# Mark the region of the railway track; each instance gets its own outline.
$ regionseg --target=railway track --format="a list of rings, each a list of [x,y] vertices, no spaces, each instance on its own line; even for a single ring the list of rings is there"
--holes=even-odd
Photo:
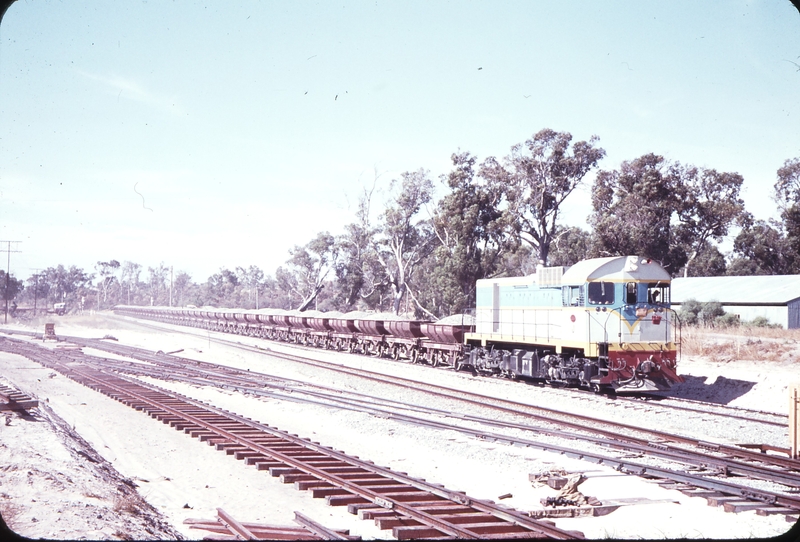
[[[540,418],[541,425],[506,422],[498,419],[389,400],[379,397],[293,380],[284,379],[261,373],[241,370],[164,354],[160,355],[131,347],[72,337],[70,342],[146,361],[148,365],[122,362],[117,360],[104,360],[104,367],[120,372],[169,380],[178,380],[197,385],[219,387],[296,402],[306,395],[306,401],[365,412],[378,416],[441,429],[459,430],[473,437],[545,449],[554,449],[572,456],[577,452],[562,447],[548,448],[548,444],[488,432],[468,429],[404,414],[409,411],[430,416],[443,417],[495,428],[511,429],[573,441],[580,440],[607,449],[611,448],[628,453],[644,454],[664,460],[727,475],[779,483],[792,488],[800,489],[800,462],[752,452],[746,449],[738,450],[750,461],[744,461],[709,452],[721,449],[720,445],[708,442],[683,440],[697,448],[693,450],[669,444],[682,438],[659,431],[661,437],[658,441],[621,434],[612,427],[611,432],[602,431],[600,437],[594,436],[597,430],[587,430],[587,423],[571,424],[569,428],[580,431],[570,432],[555,428],[563,423],[554,423],[550,418]],[[505,413],[516,413],[520,410],[515,407]],[[618,467],[627,468],[625,462],[619,462]]]
[[[595,437],[527,424],[517,424],[412,405],[384,401],[384,407],[376,408],[376,397],[341,397],[341,390],[330,389],[317,392],[302,391],[310,396],[309,401],[327,401],[339,408],[355,409],[383,417],[440,429],[458,430],[475,438],[551,451],[610,466],[619,470],[653,479],[665,486],[680,490],[687,494],[706,497],[710,504],[723,505],[729,512],[755,509],[764,513],[796,514],[800,509],[800,498],[790,493],[800,488],[800,462],[739,448],[719,445],[648,430],[643,431],[659,436],[655,440],[621,436],[620,428],[642,430],[624,425],[596,431],[601,437]],[[288,385],[309,385],[271,376],[142,350],[96,340],[71,337],[70,342],[146,361],[153,366],[145,369],[114,360],[105,360],[106,366],[117,371],[165,379],[179,378],[197,385],[224,387],[298,401],[298,389],[292,389],[291,398],[283,390]],[[468,429],[400,413],[400,409],[506,429],[519,430],[571,440],[590,441],[603,452],[586,452],[586,445],[579,450],[565,446],[481,430]],[[651,462],[643,463],[608,455],[609,448],[625,453],[645,455],[673,464],[688,465],[695,473],[661,467]],[[461,397],[456,399],[486,406],[491,398],[495,408],[519,414],[521,408],[531,406],[482,396],[469,398]],[[558,424],[585,431],[587,426],[609,423],[604,420],[567,414],[573,421],[558,420]],[[789,491],[776,491],[730,482],[728,477],[762,480],[784,485]],[[395,385],[420,387],[420,383],[336,366],[331,370],[346,370],[367,378],[392,381]],[[443,390],[439,386],[425,385],[429,393],[448,394],[464,394],[462,390]],[[313,364],[325,363],[270,351],[269,355]],[[525,414],[544,422],[553,423],[552,410],[544,409],[548,414]],[[669,443],[676,442],[705,451],[687,450]],[[249,349],[264,354],[263,350],[233,343],[236,347]]]
[[[784,413],[777,413],[705,402],[681,398],[676,398],[645,394],[640,396],[613,395],[607,396],[615,403],[630,405],[634,408],[657,408],[671,412],[682,412],[693,413],[730,419],[734,419],[776,427],[786,427],[788,423],[788,415]],[[227,344],[239,347],[246,346],[239,342],[221,338],[216,335],[224,332],[211,332],[201,333],[190,331],[187,327],[163,322],[143,321],[128,317],[116,317],[122,321],[133,323],[144,328],[161,331],[168,330],[215,341],[221,344]],[[573,389],[568,392],[578,400],[582,397],[586,397],[589,402],[598,396],[593,392],[577,389]],[[284,343],[294,348],[318,353],[321,349],[290,343]],[[768,445],[763,451],[771,450],[780,453],[788,453],[787,449]],[[454,368],[438,367],[443,371],[450,371]],[[559,391],[554,388],[549,391]],[[215,335],[212,340],[211,333]]]
[[[241,342],[209,335],[208,339],[240,349],[308,365],[338,373],[357,376],[375,382],[414,389],[441,398],[461,401],[473,406],[492,407],[507,413],[523,413],[538,420],[555,422],[576,429],[592,428],[595,433],[612,438],[623,436],[629,433],[641,435],[643,441],[669,442],[704,449],[712,449],[720,453],[747,461],[759,462],[769,461],[773,466],[792,470],[798,468],[798,461],[789,459],[789,449],[769,444],[750,444],[735,446],[708,442],[707,440],[683,436],[595,417],[496,397],[390,375],[298,355],[261,348],[257,345],[246,345]],[[207,339],[206,335],[194,333],[177,326],[164,327],[136,321],[137,325],[162,331],[167,329]],[[773,426],[781,424],[775,420],[752,419],[752,423]],[[727,413],[704,413],[710,415],[741,419],[739,413],[731,416]],[[76,340],[87,346],[92,346],[87,340],[70,336],[69,340]],[[647,407],[661,408],[663,404],[647,402]],[[297,347],[316,353],[318,349],[306,347]],[[627,403],[635,407],[640,406],[639,402]],[[674,410],[671,406],[665,406],[667,412]],[[109,350],[107,343],[102,349]],[[95,341],[95,346],[104,344]],[[765,454],[768,450],[775,454]]]
[[[71,351],[56,351],[12,339],[2,338],[0,347],[5,351],[25,356],[82,384],[147,414],[260,470],[265,470],[285,483],[292,483],[298,489],[311,491],[314,497],[324,498],[331,506],[346,506],[353,513],[368,509],[380,515],[379,527],[391,529],[397,539],[425,538],[542,538],[565,539],[583,538],[580,532],[559,530],[552,522],[535,520],[520,512],[486,500],[475,499],[465,494],[373,464],[316,442],[293,435],[268,425],[159,387],[116,374],[102,367],[107,360]]]

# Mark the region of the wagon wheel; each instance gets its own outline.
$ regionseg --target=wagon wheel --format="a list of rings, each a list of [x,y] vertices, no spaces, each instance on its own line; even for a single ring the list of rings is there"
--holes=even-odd
[[[413,348],[410,353],[409,358],[411,363],[417,363],[417,362],[419,358],[419,350],[415,348]]]
[[[397,345],[393,345],[391,349],[391,357],[394,361],[398,361],[400,357],[400,350]]]
[[[430,356],[430,365],[433,367],[438,367],[440,364],[440,353],[437,351],[433,351]]]

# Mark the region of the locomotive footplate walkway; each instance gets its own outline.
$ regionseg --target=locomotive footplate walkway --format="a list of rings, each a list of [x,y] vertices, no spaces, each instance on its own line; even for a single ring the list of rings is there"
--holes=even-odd
[[[311,491],[314,497],[323,498],[332,506],[348,506],[349,511],[369,510],[380,516],[379,527],[392,529],[392,535],[399,539],[434,538],[544,538],[565,539],[584,538],[581,532],[560,530],[551,522],[532,519],[524,513],[487,500],[473,499],[465,494],[383,467],[225,410],[155,386],[110,373],[102,368],[102,358],[66,351],[56,352],[21,341],[4,338],[0,340],[0,349],[23,355],[173,427],[261,470],[265,470],[285,483],[293,483],[296,489]]]

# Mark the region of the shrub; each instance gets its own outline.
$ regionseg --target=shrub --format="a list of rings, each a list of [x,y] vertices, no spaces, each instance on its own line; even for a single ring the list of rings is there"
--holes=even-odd
[[[769,319],[763,316],[758,316],[751,321],[746,323],[750,327],[767,328],[778,329],[782,329],[782,324],[773,324],[769,322]]]
[[[680,310],[678,312],[678,317],[682,324],[687,325],[694,325],[698,323],[698,315],[702,309],[702,304],[694,299],[689,299],[682,303]]]
[[[724,313],[724,314],[716,318],[714,324],[723,327],[738,327],[741,323],[738,315],[730,313]]]
[[[718,319],[726,314],[722,307],[721,303],[714,301],[710,302],[702,303],[702,307],[698,315],[698,317],[704,325],[714,325]]]

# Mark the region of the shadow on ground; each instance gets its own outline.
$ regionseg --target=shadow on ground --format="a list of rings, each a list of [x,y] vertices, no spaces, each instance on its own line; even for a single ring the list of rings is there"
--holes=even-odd
[[[707,383],[708,377],[702,376],[683,375],[685,382],[673,385],[672,390],[664,397],[672,397],[690,399],[722,404],[727,404],[749,392],[755,386],[756,382],[747,381],[727,378],[719,375],[713,383]]]

